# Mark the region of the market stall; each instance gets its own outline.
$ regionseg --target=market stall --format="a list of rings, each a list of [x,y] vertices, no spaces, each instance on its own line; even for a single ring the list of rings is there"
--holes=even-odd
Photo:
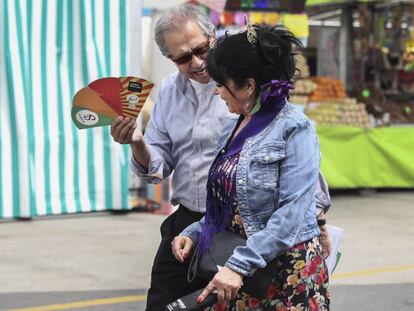
[[[304,1],[281,1],[242,0],[238,1],[217,1],[215,8],[207,1],[191,1],[203,4],[221,34],[228,30],[235,30],[243,28],[245,14],[254,23],[283,24],[302,40],[306,48],[304,57],[298,59],[300,73],[290,98],[292,102],[300,106],[316,124],[323,154],[322,168],[331,188],[414,188],[414,177],[413,166],[410,162],[410,155],[414,153],[414,28],[413,4],[408,1],[348,1],[312,0]]]
[[[321,87],[309,95],[308,115],[317,122],[317,128],[321,143],[323,155],[322,168],[332,188],[414,188],[414,175],[413,166],[410,162],[414,153],[414,122],[413,65],[413,3],[408,1],[308,1],[316,5],[323,2],[316,14],[327,19],[334,17],[338,23],[338,27],[346,37],[343,41],[350,44],[338,47],[347,51],[342,56],[338,50],[334,57],[341,63],[347,63],[346,71],[336,77],[343,78],[345,94],[338,95],[326,89],[327,83],[321,83],[325,88]]]

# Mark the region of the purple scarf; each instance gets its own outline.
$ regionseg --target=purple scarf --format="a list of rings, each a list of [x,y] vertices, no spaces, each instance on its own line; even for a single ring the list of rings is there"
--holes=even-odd
[[[220,169],[223,162],[227,160],[226,165],[233,166],[237,165],[239,157],[235,154],[240,153],[246,139],[259,133],[271,123],[283,107],[290,89],[294,88],[289,82],[285,81],[272,80],[261,87],[260,102],[262,105],[258,112],[253,114],[251,119],[248,123],[232,141],[231,139],[244,116],[241,116],[227,143],[215,159],[210,169],[207,184],[207,195],[205,221],[198,241],[197,252],[200,257],[210,249],[212,237],[215,233],[225,230],[232,213],[233,204],[236,193],[236,184],[235,169],[230,181],[226,180],[221,186],[221,189],[213,189],[213,181],[220,177],[223,172]],[[222,204],[218,204],[212,192],[220,192],[220,196],[225,198]]]

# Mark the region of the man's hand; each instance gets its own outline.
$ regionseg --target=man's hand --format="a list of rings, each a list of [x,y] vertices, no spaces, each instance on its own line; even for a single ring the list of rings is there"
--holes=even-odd
[[[175,237],[171,244],[172,246],[172,251],[174,256],[179,262],[183,263],[186,258],[188,257],[193,247],[194,242],[193,242],[191,238],[184,236],[178,236],[176,237]]]
[[[127,144],[142,145],[144,144],[143,135],[137,128],[135,120],[131,118],[127,117],[118,116],[111,124],[111,135],[114,141],[123,144]]]
[[[243,283],[243,276],[240,274],[224,266],[214,277],[197,299],[197,302],[200,303],[205,300],[210,293],[215,289],[217,290],[218,303],[225,303],[230,301],[236,298],[237,294]]]
[[[112,122],[111,127],[111,135],[114,141],[123,144],[129,144],[134,158],[143,168],[148,169],[148,164],[150,156],[149,151],[145,143],[144,138],[142,132],[138,130],[135,120],[128,117],[119,116]]]

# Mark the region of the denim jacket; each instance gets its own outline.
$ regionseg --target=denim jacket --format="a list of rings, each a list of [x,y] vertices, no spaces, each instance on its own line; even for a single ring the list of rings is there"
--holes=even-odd
[[[268,262],[287,251],[295,245],[318,236],[320,232],[316,222],[316,216],[315,193],[318,180],[320,157],[319,143],[314,129],[308,118],[302,113],[296,110],[291,104],[287,103],[274,120],[263,130],[258,134],[246,140],[240,153],[236,178],[236,190],[239,209],[247,239],[246,245],[235,248],[232,255],[227,261],[226,266],[246,276],[252,276],[257,269],[265,267]],[[193,241],[197,241],[204,219],[187,227],[181,234],[190,237]],[[220,139],[217,151],[221,150],[229,138],[236,122],[232,122],[227,128],[224,135]]]

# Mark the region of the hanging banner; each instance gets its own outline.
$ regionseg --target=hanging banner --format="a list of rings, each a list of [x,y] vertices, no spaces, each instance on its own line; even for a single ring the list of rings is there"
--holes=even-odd
[[[305,14],[283,14],[282,17],[282,24],[290,30],[296,37],[301,38],[308,38],[309,34],[309,29],[308,16]]]
[[[352,2],[377,2],[382,0],[356,0],[352,1],[348,0],[307,0],[306,2],[306,6],[324,5],[328,5],[333,4],[331,5],[338,4],[352,4]]]
[[[247,11],[263,11],[282,12],[299,13],[303,13],[305,9],[305,0],[227,0],[224,10],[229,11],[240,11],[238,10]]]

